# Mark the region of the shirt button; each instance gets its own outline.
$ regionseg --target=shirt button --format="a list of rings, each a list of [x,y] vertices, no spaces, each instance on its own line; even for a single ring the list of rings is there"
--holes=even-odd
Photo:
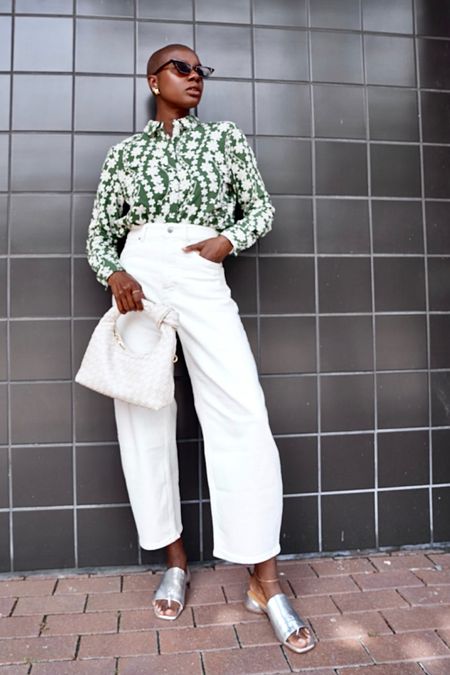
[[[168,232],[173,232],[173,228],[174,230],[173,226],[168,226],[167,229]]]

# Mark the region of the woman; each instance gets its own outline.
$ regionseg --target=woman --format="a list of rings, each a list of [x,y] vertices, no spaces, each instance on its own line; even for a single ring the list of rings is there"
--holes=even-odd
[[[156,120],[150,120],[143,130],[110,148],[104,163],[90,223],[87,244],[88,261],[101,283],[112,290],[113,301],[121,312],[120,329],[131,348],[147,351],[155,335],[151,323],[140,314],[144,297],[173,306],[179,314],[178,333],[192,385],[195,407],[202,429],[214,535],[213,555],[233,562],[255,565],[244,600],[248,610],[267,613],[279,640],[295,651],[307,651],[316,645],[311,631],[291,606],[279,583],[276,563],[282,512],[282,485],[279,454],[269,426],[267,411],[253,355],[234,300],[226,283],[222,261],[231,253],[236,255],[270,230],[274,210],[244,133],[231,121],[203,123],[188,111],[200,102],[205,79],[214,70],[201,65],[196,53],[185,45],[171,44],[153,53],[147,64],[147,80],[156,100]],[[181,614],[190,574],[182,538],[176,438],[176,402],[157,411],[113,400],[123,469],[141,547],[150,550],[167,547],[167,568],[154,595],[153,604],[157,617],[173,620]],[[235,200],[240,203],[245,217],[233,223]],[[115,247],[118,238],[128,234],[120,258]],[[121,215],[124,204],[130,205],[126,215]]]

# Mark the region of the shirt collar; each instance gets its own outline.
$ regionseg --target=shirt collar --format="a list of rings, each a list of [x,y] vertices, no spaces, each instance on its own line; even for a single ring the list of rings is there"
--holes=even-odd
[[[188,115],[178,118],[173,119],[174,132],[178,124],[180,128],[176,130],[180,132],[184,129],[192,129],[201,122],[196,115],[192,114],[188,114]],[[157,131],[163,128],[163,121],[158,121],[150,119],[144,127],[143,132],[149,136],[157,133]]]

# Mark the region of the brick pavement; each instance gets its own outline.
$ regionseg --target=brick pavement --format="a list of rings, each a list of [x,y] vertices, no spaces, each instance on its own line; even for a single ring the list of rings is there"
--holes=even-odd
[[[308,620],[319,641],[315,649],[301,656],[278,644],[266,616],[255,615],[245,610],[241,601],[251,567],[223,563],[207,567],[191,566],[192,580],[184,612],[173,622],[157,620],[151,607],[152,594],[161,577],[162,571],[134,568],[88,573],[64,573],[0,574],[0,675],[227,675],[276,674],[297,672],[324,675],[450,675],[450,551],[430,549],[381,554],[279,561],[283,589],[298,612]]]

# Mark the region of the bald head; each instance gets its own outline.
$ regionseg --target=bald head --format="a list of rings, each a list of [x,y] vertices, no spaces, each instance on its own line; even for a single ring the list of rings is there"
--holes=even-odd
[[[185,59],[186,52],[190,52],[192,55],[196,56],[195,52],[187,45],[174,43],[165,46],[159,49],[152,54],[148,60],[147,65],[147,77],[155,72],[157,69],[171,58]]]

